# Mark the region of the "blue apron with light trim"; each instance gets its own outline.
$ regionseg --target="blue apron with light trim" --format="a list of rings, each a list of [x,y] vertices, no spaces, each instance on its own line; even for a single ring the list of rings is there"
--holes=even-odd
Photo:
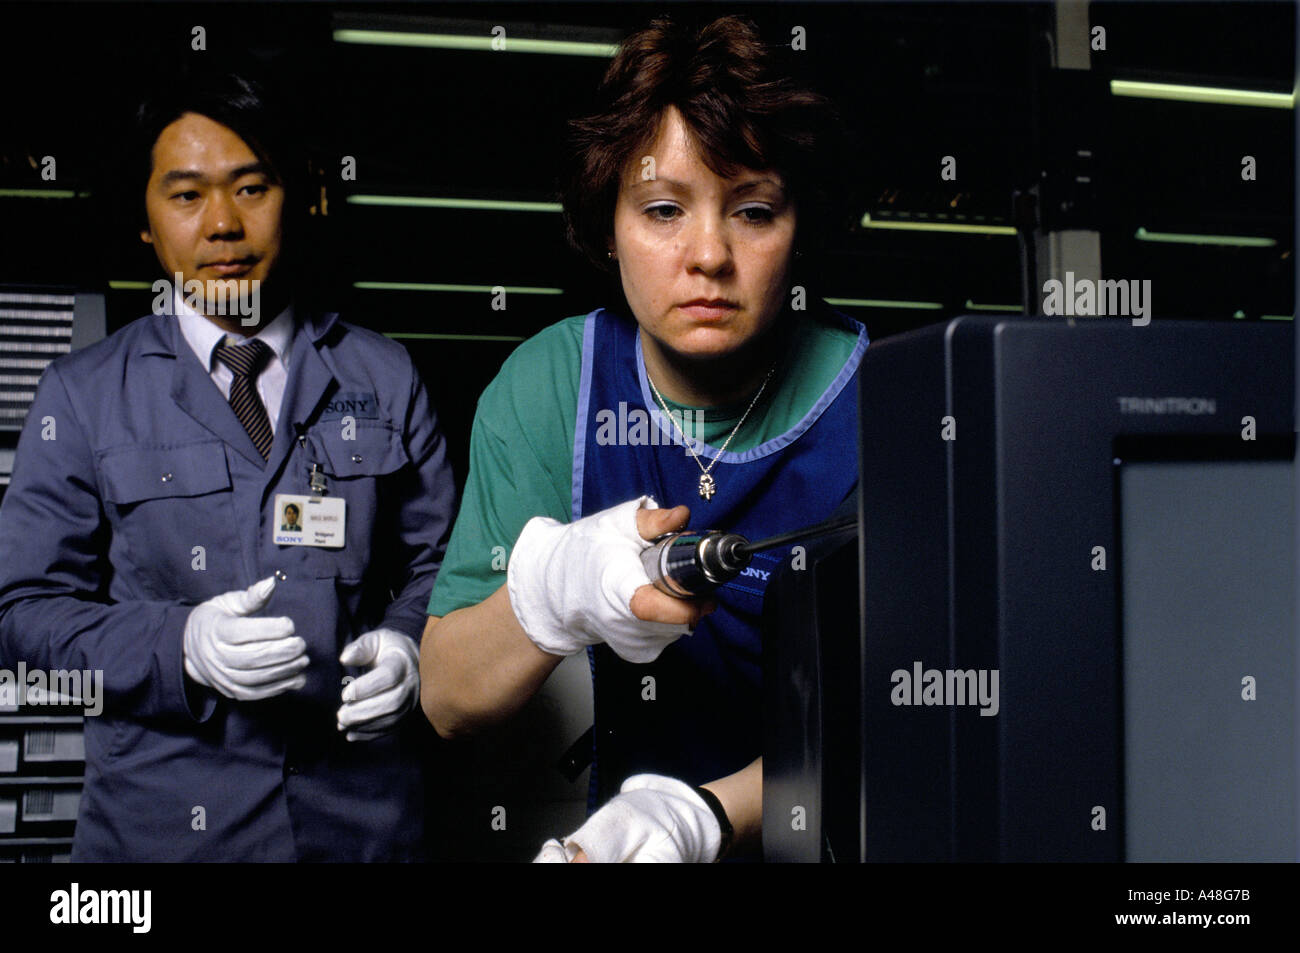
[[[830,315],[859,336],[852,355],[819,400],[791,430],[752,449],[722,453],[697,441],[694,446],[704,466],[720,456],[712,471],[718,492],[707,502],[699,496],[700,469],[658,407],[648,387],[637,325],[602,308],[588,315],[585,326],[574,457],[572,516],[574,520],[648,493],[664,508],[685,503],[691,510],[690,528],[730,530],[754,540],[826,520],[858,482],[857,370],[868,340],[862,325],[833,311]],[[792,551],[787,547],[756,554],[745,573],[717,591],[718,609],[649,664],[628,664],[602,643],[591,650],[596,723],[591,793],[593,809],[615,794],[627,776],[641,772],[667,775],[697,785],[737,771],[762,753],[760,613],[768,576]],[[627,427],[628,437],[611,443],[610,417],[619,418],[621,401],[629,417],[638,409],[650,419],[649,428]]]

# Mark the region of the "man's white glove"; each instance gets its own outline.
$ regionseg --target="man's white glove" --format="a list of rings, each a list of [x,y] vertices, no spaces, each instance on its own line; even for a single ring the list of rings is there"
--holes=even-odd
[[[337,714],[339,730],[347,730],[347,741],[368,740],[379,737],[393,728],[417,703],[419,695],[419,648],[409,636],[388,628],[380,628],[367,633],[347,645],[340,654],[340,662],[346,666],[372,668],[369,672],[348,683],[342,691],[343,704]]]
[[[187,619],[183,639],[184,672],[194,681],[235,700],[244,701],[260,700],[303,687],[307,679],[300,673],[309,663],[304,639],[294,635],[294,623],[289,617],[249,618],[266,605],[275,587],[275,577],[269,577],[244,590],[232,590],[194,607]]]
[[[623,783],[619,793],[589,818],[585,824],[562,842],[553,839],[546,842],[533,863],[570,862],[580,849],[592,863],[629,862],[712,863],[718,855],[722,836],[719,822],[710,808],[692,787],[678,780],[658,775],[643,774],[630,777]]]
[[[567,524],[537,516],[526,523],[513,549],[508,567],[507,584],[511,606],[523,630],[540,649],[554,655],[573,655],[587,646],[604,641],[622,658],[633,663],[649,663],[687,630],[687,626],[645,621],[634,616],[629,605],[635,590],[650,583],[639,554],[653,543],[640,537],[635,516],[640,508],[658,509],[654,499],[644,496]]]

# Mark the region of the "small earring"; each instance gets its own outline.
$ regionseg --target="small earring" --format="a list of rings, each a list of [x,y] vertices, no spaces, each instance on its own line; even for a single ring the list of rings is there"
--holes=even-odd
[[[612,261],[616,259],[616,251],[612,250],[607,251],[607,256],[608,260]]]

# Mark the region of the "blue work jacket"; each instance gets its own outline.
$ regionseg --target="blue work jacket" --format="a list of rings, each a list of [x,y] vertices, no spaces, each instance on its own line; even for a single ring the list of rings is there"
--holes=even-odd
[[[338,664],[344,644],[383,625],[421,639],[427,603],[454,515],[454,485],[443,438],[416,370],[402,345],[326,314],[299,319],[290,347],[286,388],[269,460],[264,460],[171,316],[141,318],[101,342],[55,360],[42,376],[19,442],[12,482],[0,508],[0,668],[102,670],[104,711],[85,721],[86,776],[73,847],[73,860],[397,860],[423,857],[422,747],[432,738],[417,706],[397,731],[372,742],[347,742],[336,726],[344,680],[363,673]],[[183,668],[183,631],[195,604],[275,574],[275,593],[260,615],[290,617],[310,656],[305,688],[260,702],[236,702],[188,680]],[[275,494],[310,494],[308,470],[315,463],[326,475],[329,495],[346,500],[346,544],[340,549],[275,545]]]

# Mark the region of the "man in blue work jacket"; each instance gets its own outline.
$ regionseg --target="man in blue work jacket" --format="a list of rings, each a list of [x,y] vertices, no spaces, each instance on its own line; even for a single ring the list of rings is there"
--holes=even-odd
[[[423,858],[422,718],[407,718],[418,700],[418,641],[454,511],[454,487],[443,439],[411,359],[395,341],[294,304],[284,257],[286,201],[295,197],[275,140],[281,131],[258,84],[230,75],[191,82],[170,80],[166,98],[140,109],[147,225],[141,230],[175,287],[159,295],[154,311],[103,341],[57,360],[44,373],[21,435],[12,482],[0,512],[0,667],[103,670],[104,713],[85,722],[86,776],[73,847],[73,860],[398,860]],[[281,517],[291,503],[299,512],[295,533],[280,533]]]

